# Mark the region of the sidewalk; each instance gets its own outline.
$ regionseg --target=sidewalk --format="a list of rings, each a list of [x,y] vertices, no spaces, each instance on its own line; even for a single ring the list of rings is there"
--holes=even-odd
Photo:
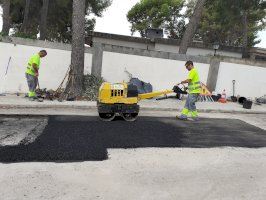
[[[21,96],[11,95],[5,96],[0,96],[0,109],[26,109],[24,108],[33,109],[38,109],[38,108],[42,109],[46,108],[55,109],[84,109],[88,110],[88,109],[96,111],[96,102],[82,101],[78,101],[68,102],[66,101],[62,102],[54,101],[34,102],[29,101],[28,99]],[[235,103],[231,103],[231,102],[224,104],[219,103],[215,102],[198,102],[197,105],[199,112],[206,113],[211,113],[209,112],[218,113],[229,113],[252,114],[266,114],[266,105],[257,105],[253,104],[252,109],[248,110],[243,108],[241,104]],[[154,99],[152,100],[144,100],[139,103],[141,110],[145,111],[181,111],[183,107],[185,102],[174,99],[167,99],[158,101]]]

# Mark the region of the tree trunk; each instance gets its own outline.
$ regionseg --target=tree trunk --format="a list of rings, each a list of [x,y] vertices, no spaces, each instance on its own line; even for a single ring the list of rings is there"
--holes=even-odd
[[[206,0],[198,0],[195,7],[192,17],[191,17],[187,27],[183,36],[181,42],[179,50],[179,54],[186,54],[188,49],[188,47],[191,43],[193,39],[194,35],[200,21]]]
[[[21,31],[25,33],[30,32],[28,29],[29,27],[29,16],[30,6],[31,0],[26,0],[25,3],[24,16],[22,25],[21,30]]]
[[[3,35],[7,35],[9,34],[10,26],[10,0],[3,0],[3,22],[2,33]]]
[[[47,17],[49,4],[49,0],[43,0],[43,6],[42,4],[41,14],[40,29],[40,38],[41,40],[45,40],[46,39],[46,35],[47,31],[46,32],[47,26]]]
[[[243,39],[242,54],[242,58],[248,58],[248,26],[247,11],[244,11],[243,14]]]
[[[68,81],[64,94],[67,99],[72,98],[70,99],[75,98],[82,95],[83,80],[84,70],[84,55],[85,47],[84,49],[85,39],[85,0],[73,0],[73,6],[72,27],[72,44],[71,63]]]

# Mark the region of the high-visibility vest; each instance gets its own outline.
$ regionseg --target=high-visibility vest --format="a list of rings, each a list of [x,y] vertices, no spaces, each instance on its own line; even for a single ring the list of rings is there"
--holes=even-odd
[[[36,54],[34,55],[29,59],[27,68],[26,73],[31,75],[34,76],[36,75],[36,73],[32,65],[33,64],[35,64],[39,70],[40,62],[40,55],[38,54]]]
[[[201,93],[201,84],[198,72],[196,72],[198,71],[194,68],[190,70],[188,79],[192,80],[191,81],[188,85],[188,89],[190,94],[197,94]]]

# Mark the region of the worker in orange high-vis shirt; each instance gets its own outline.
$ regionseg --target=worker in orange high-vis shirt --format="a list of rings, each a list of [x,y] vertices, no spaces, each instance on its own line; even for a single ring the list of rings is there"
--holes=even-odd
[[[40,52],[32,56],[29,60],[27,65],[26,76],[27,81],[29,89],[28,96],[31,99],[29,100],[33,100],[37,99],[35,91],[37,87],[38,83],[39,70],[40,66],[40,62],[41,58],[45,57],[47,54],[46,50],[41,50]]]
[[[197,70],[196,70],[192,61],[187,61],[185,65],[186,68],[189,72],[188,78],[180,83],[181,84],[188,84],[188,95],[185,106],[180,116],[177,116],[177,118],[183,120],[187,120],[189,115],[191,115],[191,118],[194,120],[198,120],[198,113],[196,107],[196,103],[201,92],[201,84],[199,75]]]

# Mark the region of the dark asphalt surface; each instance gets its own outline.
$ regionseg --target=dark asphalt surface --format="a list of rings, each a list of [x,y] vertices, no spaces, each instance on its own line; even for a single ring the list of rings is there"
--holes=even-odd
[[[0,162],[6,163],[19,162],[50,162],[99,161],[108,159],[107,148],[126,148],[169,147],[176,148],[180,147],[189,148],[207,148],[228,146],[229,147],[240,147],[255,148],[266,147],[266,131],[263,130],[239,120],[225,119],[202,119],[197,122],[188,122],[179,121],[173,118],[164,118],[140,117],[137,121],[132,123],[121,120],[117,120],[113,122],[102,122],[96,117],[66,116],[50,116],[48,124],[41,135],[32,143],[27,145],[21,144],[17,146],[8,146],[0,147]]]

